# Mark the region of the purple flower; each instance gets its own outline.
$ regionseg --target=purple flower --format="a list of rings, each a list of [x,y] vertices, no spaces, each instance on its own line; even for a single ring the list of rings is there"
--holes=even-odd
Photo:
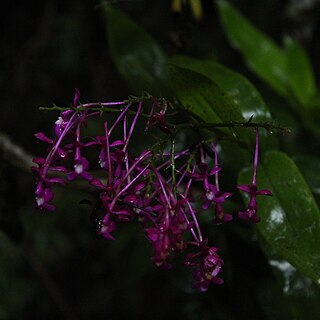
[[[238,189],[247,193],[251,196],[250,197],[249,203],[246,210],[244,211],[239,211],[239,218],[245,220],[249,220],[254,223],[259,223],[260,219],[257,214],[258,208],[258,206],[256,198],[257,195],[263,195],[272,196],[272,192],[268,190],[259,190],[257,189],[257,185],[253,184],[249,185],[241,185],[237,187]]]
[[[257,127],[255,131],[256,133],[256,139],[254,159],[254,165],[252,183],[248,185],[241,185],[237,186],[238,189],[245,192],[249,194],[250,197],[248,205],[245,211],[238,211],[239,218],[245,220],[249,220],[254,223],[258,223],[260,221],[260,217],[257,215],[258,207],[256,196],[261,195],[272,196],[272,192],[268,190],[258,190],[257,183],[257,171],[258,163],[259,141],[259,133]]]
[[[68,124],[70,120],[70,118],[74,113],[76,111],[72,110],[66,110],[65,112],[64,110],[55,122],[54,130],[57,137],[61,137],[60,136]]]
[[[169,231],[164,228],[166,227],[162,225],[158,225],[147,229],[145,231],[148,238],[151,241],[153,248],[152,262],[153,262],[155,266],[160,267],[167,269],[171,268],[171,264],[168,261],[170,254],[170,250],[171,248]]]
[[[43,183],[41,182],[39,183],[38,184],[35,192],[35,196],[36,204],[40,209],[51,211],[55,210],[55,206],[50,203],[53,200],[54,196],[54,195],[50,188]]]
[[[218,159],[218,153],[215,145],[212,143],[212,150],[214,154],[214,160],[215,164],[214,169],[216,169],[215,174],[215,184],[208,184],[206,195],[202,197],[204,200],[202,206],[204,209],[208,209],[213,202],[215,205],[215,216],[213,220],[213,224],[219,224],[230,221],[233,219],[231,214],[225,213],[222,204],[233,194],[229,192],[221,192],[219,182],[219,171],[220,171]]]
[[[51,139],[47,137],[44,133],[40,132],[34,134],[36,138],[37,138],[42,141],[52,145],[54,146],[56,144],[56,140]],[[65,159],[67,156],[67,151],[60,147],[58,147],[57,150],[57,152],[59,156],[61,159]]]
[[[231,214],[225,213],[224,209],[223,208],[221,203],[217,202],[215,205],[215,218],[213,219],[213,223],[215,224],[219,224],[231,221],[233,218]]]
[[[166,116],[167,105],[166,104],[160,105],[159,101],[157,99],[153,99],[153,103],[152,106],[148,120],[146,124],[145,131],[149,130],[153,127],[157,127],[162,131],[167,134],[172,134],[172,130],[171,126],[167,123]],[[157,111],[155,111],[156,108],[161,110]]]
[[[114,236],[111,235],[111,231],[112,233],[115,229],[116,231],[116,224],[112,221],[110,219],[110,215],[108,212],[103,219],[99,224],[98,226],[98,230],[97,234],[102,237],[109,240],[115,240]]]
[[[220,191],[218,153],[213,143],[210,152],[202,141],[197,144],[182,151],[176,152],[173,137],[175,128],[166,121],[166,103],[152,98],[151,111],[145,120],[146,110],[142,98],[138,103],[112,102],[79,104],[80,92],[76,89],[72,105],[69,110],[63,111],[54,125],[55,136],[52,140],[42,133],[37,133],[35,137],[51,145],[46,157],[33,159],[37,166],[33,168],[37,182],[35,193],[35,201],[38,208],[50,211],[54,210],[52,186],[56,184],[66,184],[66,179],[71,180],[79,178],[87,180],[97,196],[97,209],[104,211],[104,217],[96,217],[96,210],[91,218],[96,227],[98,236],[110,240],[116,239],[113,234],[117,227],[116,223],[122,222],[126,223],[134,220],[140,222],[144,232],[152,247],[152,261],[157,267],[170,268],[173,257],[192,246],[196,248],[198,252],[187,254],[184,265],[193,267],[194,286],[205,292],[212,283],[220,285],[224,281],[219,275],[224,262],[217,253],[217,248],[207,246],[207,239],[203,237],[198,217],[201,212],[201,207],[205,209],[214,208],[213,223],[218,224],[232,220],[232,215],[224,212],[223,203],[230,197],[232,193]],[[258,161],[258,132],[256,131],[256,147],[254,161],[254,175],[251,184],[238,186],[238,189],[251,195],[247,210],[239,212],[240,218],[249,220],[258,222],[256,195],[272,195],[269,190],[257,190],[256,177]],[[156,127],[169,136],[141,152],[137,152],[134,139],[136,131],[142,127],[147,131],[152,127]],[[101,115],[109,107],[115,108],[121,106],[118,115],[114,121],[107,119],[104,123],[102,135],[84,136],[82,128],[86,126],[90,117]],[[100,175],[93,178],[88,168],[100,168]],[[68,168],[67,155],[73,158],[73,166]],[[201,200],[200,205],[195,203],[199,196]],[[90,151],[97,151],[94,159]],[[171,151],[162,151],[171,146]]]
[[[214,247],[207,247],[207,239],[200,244],[199,250],[201,251],[194,254],[187,254],[184,264],[187,266],[195,267],[193,273],[193,277],[195,281],[194,286],[196,288],[198,288],[202,291],[207,291],[211,283],[216,284],[223,284],[223,279],[218,276],[224,263],[220,256],[217,254],[218,248]]]
[[[79,177],[89,181],[93,178],[91,174],[87,171],[89,167],[89,161],[84,157],[80,156],[76,158],[74,164],[74,170],[70,173],[68,174],[68,178],[69,180],[73,180]]]
[[[75,89],[75,93],[73,101],[73,107],[77,107],[79,103],[80,96],[81,96],[80,92],[76,87]]]

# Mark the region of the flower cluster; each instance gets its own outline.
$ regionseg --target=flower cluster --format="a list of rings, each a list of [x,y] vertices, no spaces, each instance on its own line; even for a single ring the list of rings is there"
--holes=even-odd
[[[174,141],[174,126],[168,123],[166,116],[167,107],[163,101],[152,98],[147,112],[143,99],[139,101],[79,104],[80,92],[76,91],[73,106],[62,112],[54,126],[55,137],[51,139],[41,133],[36,134],[37,138],[49,144],[47,157],[33,159],[37,166],[33,168],[37,182],[35,192],[36,207],[46,210],[54,210],[52,186],[64,184],[76,179],[84,180],[97,195],[99,205],[103,212],[103,216],[93,218],[99,236],[111,240],[115,239],[115,231],[121,222],[139,221],[153,249],[152,261],[157,267],[170,268],[173,257],[188,250],[197,251],[185,255],[185,265],[192,267],[195,286],[203,291],[207,290],[211,283],[220,284],[224,281],[218,276],[223,265],[223,261],[217,253],[217,248],[208,246],[208,240],[203,236],[199,223],[201,209],[213,211],[213,224],[220,224],[232,220],[232,215],[224,211],[224,202],[233,194],[221,190],[219,184],[219,175],[221,171],[218,161],[218,153],[216,144],[206,144],[202,142],[181,151],[176,151]],[[239,218],[258,222],[256,195],[271,195],[270,191],[257,189],[256,179],[258,162],[258,130],[256,130],[256,143],[252,184],[237,186],[241,190],[250,194],[250,199],[247,210],[239,212]],[[134,132],[143,125],[146,133],[157,128],[166,136],[161,142],[137,153]],[[86,136],[83,132],[90,118],[101,117],[102,110],[107,113],[108,109],[119,112],[113,122],[108,119],[103,123],[103,135]],[[99,169],[97,174],[93,175],[93,169]],[[168,141],[167,146],[163,146],[163,141]]]

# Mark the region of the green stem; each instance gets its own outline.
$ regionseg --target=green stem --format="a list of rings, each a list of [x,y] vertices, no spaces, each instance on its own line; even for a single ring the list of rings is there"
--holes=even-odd
[[[180,124],[175,126],[178,132],[179,131],[180,131],[187,128],[194,129],[209,128],[207,129],[214,128],[263,128],[269,131],[275,130],[279,130],[283,133],[290,133],[291,131],[289,128],[283,127],[272,122],[245,122],[232,121],[228,122],[207,123],[189,124]]]
[[[175,137],[172,137],[171,140],[171,145],[170,158],[171,170],[172,180],[174,194],[176,191],[176,183],[175,166]]]

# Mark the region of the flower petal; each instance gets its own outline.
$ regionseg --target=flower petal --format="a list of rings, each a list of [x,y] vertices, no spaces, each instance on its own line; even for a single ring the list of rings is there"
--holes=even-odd
[[[257,195],[261,195],[272,196],[273,195],[271,191],[266,189],[262,189],[264,190],[259,190],[257,191]]]
[[[48,143],[51,144],[53,143],[53,140],[47,137],[44,133],[40,132],[39,132],[35,134],[34,134],[36,138],[38,138],[40,140]]]
[[[241,185],[237,186],[238,189],[245,192],[250,193],[251,191],[251,189],[249,185]]]

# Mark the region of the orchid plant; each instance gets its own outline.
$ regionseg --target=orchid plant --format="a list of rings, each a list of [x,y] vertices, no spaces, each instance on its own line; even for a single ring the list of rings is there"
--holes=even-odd
[[[37,166],[33,168],[36,177],[35,204],[40,210],[55,211],[53,185],[64,185],[73,180],[84,180],[92,192],[96,194],[98,206],[102,209],[103,215],[92,219],[99,237],[110,240],[115,240],[115,231],[120,223],[138,221],[141,225],[144,233],[153,248],[152,261],[157,267],[171,268],[173,257],[178,254],[185,254],[184,264],[193,268],[194,287],[206,292],[211,283],[222,284],[221,271],[224,261],[217,253],[218,248],[209,245],[209,240],[202,232],[199,220],[203,210],[210,212],[213,224],[227,223],[233,219],[232,214],[224,212],[224,203],[231,197],[233,193],[221,191],[219,183],[219,175],[222,170],[219,163],[218,143],[203,140],[182,150],[176,150],[175,142],[178,136],[177,127],[167,120],[167,101],[148,96],[149,104],[142,97],[118,102],[94,103],[80,104],[80,92],[76,90],[72,107],[63,110],[54,125],[55,138],[49,138],[42,132],[34,134],[38,139],[49,144],[47,156],[33,159]],[[250,199],[247,210],[239,212],[239,217],[254,223],[259,221],[256,195],[272,195],[269,190],[257,190],[257,176],[259,141],[259,130],[255,127],[256,141],[254,153],[254,171],[251,185],[238,185],[239,190],[249,193]],[[133,136],[138,127],[143,126],[146,134],[157,128],[163,133],[163,138],[140,152],[136,151]],[[106,114],[101,135],[90,136],[84,135],[83,130],[92,118],[100,118]],[[110,120],[107,115],[113,112],[119,112],[115,120]]]

